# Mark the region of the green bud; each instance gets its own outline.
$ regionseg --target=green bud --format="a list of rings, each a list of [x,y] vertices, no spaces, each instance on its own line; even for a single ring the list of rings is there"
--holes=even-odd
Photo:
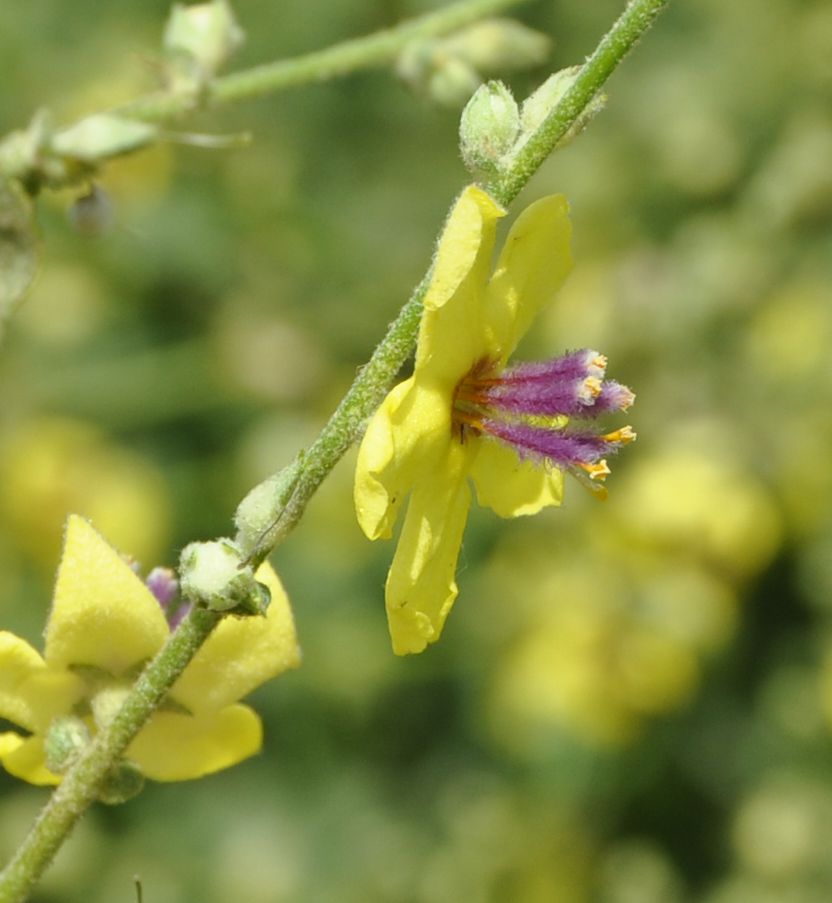
[[[47,768],[55,774],[63,774],[73,763],[81,751],[86,747],[90,740],[90,733],[85,723],[80,719],[74,716],[62,716],[54,720],[47,731],[44,746],[44,755]]]
[[[292,463],[279,472],[254,487],[245,497],[239,505],[235,514],[234,521],[238,531],[236,539],[242,554],[247,558],[263,546],[270,547],[269,535],[279,524],[281,516],[298,481],[302,459],[301,454]]]
[[[152,143],[158,135],[158,130],[154,125],[107,114],[97,114],[83,119],[75,125],[57,132],[53,137],[51,143],[51,151],[59,157],[88,164],[95,164],[105,159],[134,151]]]
[[[502,82],[492,81],[479,87],[469,101],[462,113],[460,125],[460,148],[465,165],[473,174],[492,173],[498,171],[500,159],[513,148],[520,128],[519,109],[510,91]]]
[[[464,61],[482,75],[488,75],[528,68],[545,62],[550,52],[551,42],[547,36],[511,19],[494,18],[480,21],[457,32],[443,42],[443,51]]]
[[[108,805],[117,805],[128,801],[138,795],[144,787],[144,777],[137,765],[127,760],[121,760],[114,767],[104,781],[98,791],[98,800]]]
[[[245,563],[239,547],[228,538],[216,541],[191,543],[183,550],[180,560],[180,586],[183,597],[212,611],[232,611],[236,614],[263,614],[268,606],[268,592],[264,586],[256,581],[251,566]]]
[[[106,729],[121,709],[125,700],[129,694],[131,688],[128,682],[110,678],[102,682],[89,700],[92,713],[96,725],[99,730]]]
[[[236,21],[232,10],[227,0],[213,0],[209,2],[188,6],[177,3],[173,6],[163,34],[163,47],[169,63],[169,73],[174,90],[200,90],[218,72],[244,40],[244,33]]]
[[[440,106],[457,109],[465,103],[481,83],[481,79],[475,70],[463,60],[451,57],[445,59],[435,68],[427,82],[427,95]]]
[[[475,69],[468,63],[445,50],[444,42],[437,40],[422,40],[412,42],[404,48],[396,63],[396,73],[413,91],[426,97],[441,106],[452,108],[461,108],[481,83],[481,79]]]
[[[513,20],[495,18],[482,21],[460,30],[445,38],[413,41],[404,48],[396,63],[396,72],[414,91],[425,95],[442,106],[459,108],[471,97],[486,76],[508,70],[517,70],[541,63],[548,55],[550,44],[547,37]]]
[[[574,82],[581,68],[580,66],[574,66],[559,71],[550,76],[543,84],[530,95],[522,105],[520,115],[522,134],[519,145],[523,144],[539,127],[557,105]],[[557,147],[563,147],[576,137],[603,108],[606,102],[606,94],[597,94],[568,131],[558,143]]]

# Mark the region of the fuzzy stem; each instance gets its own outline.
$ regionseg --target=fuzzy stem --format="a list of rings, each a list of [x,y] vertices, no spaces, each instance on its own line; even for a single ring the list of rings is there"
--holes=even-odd
[[[94,801],[101,783],[163,698],[219,620],[219,615],[196,609],[183,623],[138,680],[112,724],[98,736],[67,774],[0,878],[0,903],[20,903],[36,882],[85,809]],[[361,432],[364,422],[374,411],[415,344],[423,300],[430,278],[430,270],[412,295],[308,452],[290,467],[298,470],[290,475],[291,492],[275,521],[250,556],[259,562],[293,529],[317,488]],[[577,79],[497,186],[490,188],[498,200],[506,204],[515,197],[560,138],[568,130],[635,42],[650,26],[667,0],[633,0],[583,67]],[[457,7],[496,8],[505,4],[478,2]],[[177,110],[151,112],[149,106],[144,113],[150,118],[171,115]],[[268,89],[239,88],[240,95],[258,93]]]
[[[280,498],[275,518],[251,552],[251,560],[257,565],[288,535],[300,519],[309,500],[330,471],[359,436],[366,421],[382,401],[391,383],[415,345],[421,314],[421,304],[430,280],[430,270],[409,299],[317,438],[300,462],[288,466],[299,470],[292,477],[293,489],[287,500]],[[574,82],[497,183],[487,187],[495,198],[506,207],[527,183],[558,142],[578,119],[618,65],[638,40],[650,27],[668,0],[630,0],[625,10],[584,64]],[[238,539],[251,532],[238,522],[241,528]]]
[[[261,65],[215,79],[207,88],[204,105],[211,107],[278,92],[301,84],[323,81],[358,71],[383,66],[393,62],[406,45],[413,41],[435,37],[452,32],[481,18],[528,1],[524,0],[464,0],[440,10],[364,37],[341,42],[323,50],[288,59]],[[157,92],[124,105],[113,111],[146,121],[165,120],[193,111],[193,97]]]
[[[513,200],[598,93],[617,66],[652,25],[669,0],[630,0],[625,10],[583,65],[573,83],[552,111],[513,159],[510,168],[488,189],[501,204],[507,205]]]

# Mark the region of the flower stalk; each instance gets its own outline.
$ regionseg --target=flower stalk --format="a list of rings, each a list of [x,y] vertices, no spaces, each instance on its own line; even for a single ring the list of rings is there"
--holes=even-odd
[[[24,900],[82,814],[95,800],[109,773],[223,616],[218,612],[194,608],[137,680],[107,729],[101,731],[68,771],[0,878],[0,903],[14,903]],[[430,283],[430,271],[417,287],[311,447],[294,465],[288,499],[279,493],[273,520],[250,551],[249,563],[256,567],[299,521],[311,496],[358,436],[416,343],[424,296]],[[358,42],[349,42],[299,60],[281,62],[213,81],[206,101],[212,105],[264,94],[307,81],[330,77],[389,62],[408,40],[450,31],[485,14],[509,7],[520,0],[470,0]],[[504,207],[517,195],[559,140],[574,124],[639,37],[647,31],[668,0],[633,0],[580,70],[577,79],[512,162],[487,189]],[[135,119],[157,122],[188,111],[191,99],[159,94],[136,102],[118,111]]]

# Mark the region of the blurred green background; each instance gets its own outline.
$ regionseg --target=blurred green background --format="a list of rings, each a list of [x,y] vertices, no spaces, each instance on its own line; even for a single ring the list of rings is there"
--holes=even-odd
[[[252,699],[267,726],[264,753],[235,769],[191,784],[153,785],[127,806],[90,812],[33,899],[93,903],[133,900],[132,875],[142,876],[145,901],[315,901],[707,903],[810,903],[832,899],[832,364],[832,6],[824,0],[677,0],[612,81],[608,108],[581,138],[546,164],[523,199],[563,190],[573,204],[577,266],[566,288],[524,348],[527,359],[589,345],[610,356],[610,375],[635,388],[638,443],[615,461],[605,506],[570,481],[563,509],[508,523],[473,511],[460,563],[461,594],[441,642],[419,658],[396,659],[389,650],[381,587],[394,546],[364,540],[351,513],[352,456],[338,466],[274,561],[293,600],[305,661],[302,669],[260,689]],[[97,240],[78,235],[66,220],[73,193],[44,197],[39,211],[44,243],[41,275],[0,350],[0,602],[3,625],[39,644],[67,511],[86,514],[112,542],[149,566],[173,562],[186,541],[226,534],[238,498],[311,440],[423,271],[443,215],[466,177],[456,149],[457,114],[413,96],[386,71],[300,89],[200,118],[188,130],[256,133],[248,149],[213,151],[170,145],[113,165],[102,182],[115,203],[115,227]],[[41,105],[64,121],[151,89],[166,2],[41,2],[0,6],[0,132],[23,126]],[[338,0],[271,3],[237,0],[235,10],[249,37],[236,66],[309,51],[428,9],[420,0]],[[622,8],[621,0],[563,0],[520,7],[517,17],[555,37],[550,67],[509,79],[520,96],[555,68],[580,62]],[[0,775],[0,854],[9,855],[47,794]]]

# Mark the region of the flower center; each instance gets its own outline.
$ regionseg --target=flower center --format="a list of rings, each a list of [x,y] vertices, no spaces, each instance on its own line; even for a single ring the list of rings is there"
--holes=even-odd
[[[486,436],[512,446],[523,460],[530,458],[546,465],[568,469],[595,490],[600,489],[590,481],[602,481],[609,472],[604,454],[615,453],[621,446],[635,439],[635,432],[628,426],[603,434],[597,422],[599,415],[627,410],[636,396],[626,387],[605,377],[607,359],[593,350],[583,349],[548,361],[523,363],[503,370],[491,358],[478,361],[456,386],[453,395],[452,423],[455,436],[463,443],[470,437]]]

